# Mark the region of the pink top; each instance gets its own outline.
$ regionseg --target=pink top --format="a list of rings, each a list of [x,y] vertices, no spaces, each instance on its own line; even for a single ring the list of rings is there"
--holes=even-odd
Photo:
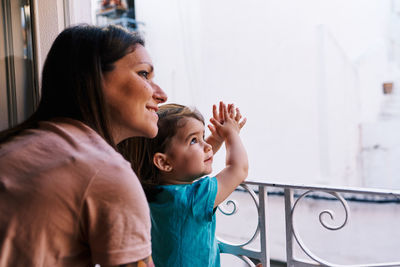
[[[0,266],[88,266],[96,264],[105,265],[117,265],[136,261],[148,257],[151,253],[149,208],[141,186],[129,163],[100,137],[95,131],[78,121],[66,119],[40,123],[39,129],[27,130],[8,142],[0,145]]]

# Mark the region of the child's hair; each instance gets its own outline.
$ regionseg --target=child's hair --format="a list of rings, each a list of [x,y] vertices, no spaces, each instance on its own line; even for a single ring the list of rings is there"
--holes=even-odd
[[[160,185],[162,183],[160,179],[160,171],[153,163],[153,156],[158,152],[164,153],[169,146],[172,138],[176,135],[178,129],[184,126],[188,118],[193,118],[199,120],[204,124],[204,119],[200,112],[197,109],[177,104],[167,104],[160,106],[157,112],[159,118],[158,123],[158,132],[156,137],[151,139],[143,137],[137,137],[131,138],[128,142],[124,142],[121,146],[129,146],[130,154],[124,156],[131,164],[133,169],[138,176],[141,182],[149,202],[153,200],[155,196],[160,190],[155,188],[156,185]]]

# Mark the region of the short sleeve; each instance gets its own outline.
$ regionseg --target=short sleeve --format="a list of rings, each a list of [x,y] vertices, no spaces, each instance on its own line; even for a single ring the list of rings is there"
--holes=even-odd
[[[208,221],[212,221],[215,200],[217,193],[217,181],[216,177],[205,177],[196,182],[192,184],[190,206],[194,217],[199,219]]]
[[[114,167],[114,170],[110,170],[105,173],[99,174],[94,178],[88,189],[83,205],[81,225],[82,232],[85,236],[85,240],[88,240],[94,263],[102,265],[118,265],[132,262],[136,262],[151,255],[150,220],[150,214],[148,205],[142,188],[135,174],[122,168]]]

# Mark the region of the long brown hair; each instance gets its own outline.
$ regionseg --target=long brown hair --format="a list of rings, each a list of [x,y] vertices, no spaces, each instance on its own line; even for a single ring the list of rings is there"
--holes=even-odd
[[[170,144],[171,140],[176,134],[179,128],[184,126],[187,118],[194,118],[200,121],[204,124],[204,119],[200,112],[196,109],[177,104],[167,104],[160,106],[157,112],[159,118],[158,123],[158,132],[156,137],[151,139],[143,137],[133,137],[122,142],[118,146],[123,152],[124,157],[130,162],[133,169],[139,178],[145,191],[148,201],[153,201],[156,194],[160,191],[156,186],[161,184],[160,177],[160,171],[153,163],[153,156],[158,152],[164,153]]]
[[[103,73],[110,71],[114,68],[113,64],[127,54],[133,51],[138,44],[144,45],[144,41],[140,36],[121,27],[112,25],[104,27],[83,24],[64,29],[54,41],[46,58],[43,69],[42,76],[41,99],[36,110],[30,118],[18,125],[7,130],[0,132],[0,143],[7,141],[10,137],[15,136],[24,129],[37,127],[39,121],[48,120],[59,117],[65,117],[79,120],[92,128],[112,146],[117,147],[112,138],[107,116],[108,112],[103,93]]]

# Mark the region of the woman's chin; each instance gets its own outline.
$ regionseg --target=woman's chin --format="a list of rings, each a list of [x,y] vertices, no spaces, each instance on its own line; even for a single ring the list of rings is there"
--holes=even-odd
[[[157,135],[158,131],[158,127],[154,127],[154,128],[150,130],[147,132],[145,137],[150,138],[155,138]]]

